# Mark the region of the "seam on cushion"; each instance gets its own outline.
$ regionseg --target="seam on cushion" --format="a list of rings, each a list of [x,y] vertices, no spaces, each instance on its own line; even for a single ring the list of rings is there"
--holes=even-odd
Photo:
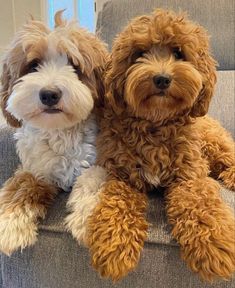
[[[43,224],[39,225],[39,231],[46,231],[58,233],[67,233],[69,234],[66,230],[65,228],[55,227],[50,227],[46,225],[41,225]]]
[[[63,233],[67,234],[71,236],[71,234],[64,229],[63,228],[49,227],[44,225],[40,225],[39,227],[39,231],[44,231],[48,232],[57,233],[63,234]],[[156,244],[170,246],[177,247],[179,246],[175,240],[170,240],[170,242],[162,240],[155,240],[147,239],[145,242],[145,243]],[[40,232],[39,233],[40,235]]]

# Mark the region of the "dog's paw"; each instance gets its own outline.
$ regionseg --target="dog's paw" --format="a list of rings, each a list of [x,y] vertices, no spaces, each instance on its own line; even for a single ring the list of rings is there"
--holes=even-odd
[[[110,229],[106,228],[107,231],[103,231],[98,240],[96,244],[94,242],[92,249],[92,266],[98,271],[101,276],[105,278],[109,278],[115,282],[125,277],[128,273],[132,271],[137,267],[143,247],[142,239],[146,237],[142,234],[140,242],[131,232],[122,233],[124,232],[118,229],[116,235],[110,231]]]
[[[194,272],[198,273],[201,278],[205,281],[211,282],[220,278],[227,280],[232,277],[235,270],[235,236],[234,223],[233,226],[229,226],[221,228],[222,227],[217,227],[218,231],[215,230],[210,233],[205,229],[203,234],[197,236],[197,239],[191,239],[191,244],[190,242],[181,250],[183,258]]]
[[[106,183],[102,186],[100,197],[100,201],[87,221],[88,230],[87,235],[87,244],[90,250],[93,267],[99,272],[102,277],[110,278],[114,281],[121,279],[134,269],[135,269],[139,261],[144,242],[147,237],[148,224],[145,218],[145,215],[147,207],[147,199],[145,195],[134,190],[123,182],[114,180]]]
[[[235,166],[233,166],[224,171],[219,175],[219,179],[222,180],[223,183],[225,187],[231,190],[235,191]]]
[[[67,229],[79,243],[85,242],[87,226],[86,223],[88,217],[89,217],[99,201],[99,190],[106,178],[106,171],[101,167],[97,166],[93,166],[93,167],[86,169],[77,179],[74,186],[67,203],[67,208],[70,213],[65,219],[65,225]]]
[[[19,249],[23,249],[28,246],[32,245],[36,242],[37,238],[37,227],[32,218],[25,214],[21,211],[17,211],[17,213],[15,212],[8,213],[4,212],[0,214],[0,251],[5,254],[9,256],[15,251]]]

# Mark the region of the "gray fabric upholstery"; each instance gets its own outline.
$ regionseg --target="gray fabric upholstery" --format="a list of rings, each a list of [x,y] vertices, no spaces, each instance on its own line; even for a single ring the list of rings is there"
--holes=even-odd
[[[235,70],[231,71],[218,71],[218,81],[216,87],[215,94],[212,100],[209,110],[209,115],[218,120],[222,125],[225,128],[235,137]]]
[[[6,181],[14,172],[19,162],[18,156],[17,156],[15,148],[15,142],[13,138],[13,134],[14,130],[4,125],[0,126],[0,188],[2,184],[2,183]]]
[[[102,39],[108,43],[110,48],[115,35],[120,32],[130,19],[138,15],[151,12],[154,8],[165,8],[172,9],[176,11],[187,11],[190,16],[190,18],[207,28],[210,35],[212,35],[211,42],[212,46],[212,50],[216,58],[220,65],[219,70],[230,70],[235,68],[235,61],[234,52],[235,48],[234,31],[235,24],[234,11],[234,0],[198,0],[194,1],[184,0],[116,0],[108,1],[103,5],[103,10],[99,15],[97,25],[97,29]]]
[[[23,253],[17,251],[10,259],[6,256],[2,256],[3,276],[3,283],[2,288],[144,288],[222,288],[230,288],[234,287],[235,282],[228,282],[218,283],[214,285],[207,285],[198,280],[196,276],[192,274],[180,258],[178,247],[153,243],[145,243],[144,251],[137,269],[123,280],[115,285],[107,280],[101,280],[95,271],[90,267],[88,251],[84,248],[77,245],[75,241],[68,234],[49,231],[40,231],[38,242],[31,248],[26,249]]]

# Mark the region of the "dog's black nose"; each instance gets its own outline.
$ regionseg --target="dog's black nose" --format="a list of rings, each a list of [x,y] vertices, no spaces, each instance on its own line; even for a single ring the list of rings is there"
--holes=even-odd
[[[170,86],[171,80],[170,76],[166,75],[157,75],[153,77],[153,81],[155,85],[158,89],[162,89],[160,90],[166,89]]]
[[[41,89],[39,93],[39,97],[42,103],[43,104],[48,106],[52,106],[57,104],[59,101],[61,97],[62,92],[58,89]]]

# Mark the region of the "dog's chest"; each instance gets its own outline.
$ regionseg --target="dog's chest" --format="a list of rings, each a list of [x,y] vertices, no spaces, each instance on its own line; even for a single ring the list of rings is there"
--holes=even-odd
[[[94,119],[90,119],[84,124],[78,125],[69,129],[49,131],[43,131],[29,127],[19,128],[14,137],[17,139],[17,150],[24,170],[30,171],[34,175],[38,177],[42,177],[47,181],[65,190],[69,190],[78,175],[80,175],[82,170],[88,168],[95,162],[96,152],[95,146],[96,130],[96,125]]]
[[[168,181],[174,170],[173,166],[174,158],[175,158],[173,146],[168,140],[162,141],[156,137],[152,137],[151,135],[144,140],[142,136],[141,142],[142,144],[140,148],[134,152],[138,155],[136,155],[137,164],[136,165],[139,173],[143,180],[148,183],[156,187],[160,185],[161,186],[165,186],[167,181]]]
[[[126,165],[126,174],[130,175],[129,180],[135,187],[138,181],[146,183],[147,189],[151,189],[152,186],[156,187],[159,186],[165,186],[173,180],[176,170],[175,162],[178,157],[178,151],[177,153],[178,145],[176,140],[175,142],[175,131],[168,129],[148,131],[135,131],[130,132],[129,129],[125,129],[123,135],[120,135],[121,140],[125,147],[123,151],[128,154]]]

